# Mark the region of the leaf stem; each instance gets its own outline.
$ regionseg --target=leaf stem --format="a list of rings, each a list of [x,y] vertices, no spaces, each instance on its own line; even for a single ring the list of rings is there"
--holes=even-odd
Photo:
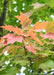
[[[30,66],[32,70],[31,75],[33,75],[33,71],[32,62],[32,58],[30,57],[28,57],[28,59],[30,62]],[[25,42],[24,40],[23,43],[24,47],[23,47],[25,51],[25,55],[27,55],[28,54],[26,50],[26,49],[25,45],[26,47]],[[24,39],[24,38],[23,37],[23,39]]]

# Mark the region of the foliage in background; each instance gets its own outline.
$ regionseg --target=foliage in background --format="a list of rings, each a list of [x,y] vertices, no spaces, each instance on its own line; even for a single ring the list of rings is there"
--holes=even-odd
[[[15,1],[11,0],[8,0],[8,5],[7,10],[8,8],[6,16],[5,24],[15,25],[15,24],[20,27],[21,27],[19,23],[19,19],[18,21],[15,17],[17,15],[19,15],[20,11],[24,12],[25,13],[31,10],[35,12],[31,15],[31,19],[33,19],[33,23],[32,21],[33,24],[39,20],[40,20],[44,21],[42,20],[48,21],[46,20],[52,21],[52,17],[51,19],[50,15],[54,15],[54,3],[53,5],[54,1],[53,3],[54,0],[46,0],[48,1],[44,0],[36,0],[38,1],[34,0],[29,0],[31,1],[25,0],[13,0]],[[29,6],[35,3],[37,2],[46,4],[45,5],[45,6],[39,8],[34,10],[33,7],[35,6]],[[3,10],[3,4],[4,0],[2,0],[0,3],[0,8],[1,12],[0,10],[0,16]],[[40,9],[40,10],[39,11],[39,9]]]

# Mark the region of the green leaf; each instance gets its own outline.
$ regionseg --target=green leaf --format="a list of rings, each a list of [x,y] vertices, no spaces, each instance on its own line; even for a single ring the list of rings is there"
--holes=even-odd
[[[24,44],[16,41],[14,44],[14,45],[19,46],[21,45],[22,47],[23,45]]]
[[[39,68],[43,68],[41,69],[46,70],[54,68],[54,61],[50,60],[49,60],[44,63],[40,64]]]
[[[16,58],[13,62],[16,64],[21,64],[19,65],[24,66],[30,62],[28,60],[22,59],[21,60],[17,58],[17,60]]]

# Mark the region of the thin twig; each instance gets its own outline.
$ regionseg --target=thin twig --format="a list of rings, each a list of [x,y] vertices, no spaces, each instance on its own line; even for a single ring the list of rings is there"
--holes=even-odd
[[[33,58],[29,57],[28,58],[30,62],[30,66],[32,70],[31,75],[33,75],[33,72],[32,61],[31,59]]]
[[[46,75],[52,72],[54,72],[54,70],[50,71],[43,75]],[[54,75],[54,74],[53,73],[53,75]]]

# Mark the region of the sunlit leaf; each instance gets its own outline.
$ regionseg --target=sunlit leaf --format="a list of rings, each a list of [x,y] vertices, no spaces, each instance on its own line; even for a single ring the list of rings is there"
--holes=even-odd
[[[54,22],[49,22],[47,26],[46,31],[49,32],[54,33]]]
[[[28,33],[30,37],[31,35],[32,40],[33,39],[41,45],[44,45],[42,43],[35,35],[32,31],[33,30],[29,30]]]
[[[4,26],[0,26],[0,27],[5,29],[9,31],[12,31],[17,34],[20,35],[22,34],[20,29],[16,26],[14,27],[10,25],[6,25]]]
[[[24,14],[21,12],[20,11],[20,16],[14,16],[21,21],[20,23],[22,24],[22,28],[25,29],[29,28],[28,27],[28,25],[30,25],[32,21],[28,18],[30,17],[28,17]]]
[[[47,28],[47,25],[45,25],[49,22],[48,21],[40,23],[39,21],[37,22],[36,23],[34,27],[34,28],[37,32],[39,30],[40,31]]]

